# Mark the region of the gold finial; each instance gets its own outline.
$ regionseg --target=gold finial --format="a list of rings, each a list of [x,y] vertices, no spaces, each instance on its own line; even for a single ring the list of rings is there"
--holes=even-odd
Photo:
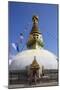
[[[36,60],[36,56],[34,56],[34,59],[31,65],[31,68],[35,68],[39,69],[40,67],[37,61]]]
[[[38,23],[38,16],[35,16],[35,14],[32,18],[32,20],[34,24],[37,23]]]

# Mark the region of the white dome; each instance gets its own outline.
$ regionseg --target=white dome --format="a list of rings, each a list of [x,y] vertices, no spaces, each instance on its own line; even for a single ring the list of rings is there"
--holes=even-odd
[[[39,64],[43,65],[45,69],[57,69],[58,67],[57,63],[58,65],[57,61],[57,57],[52,53],[47,50],[41,49],[42,50],[36,49],[33,49],[29,50],[25,50],[17,54],[14,58],[14,59],[11,64],[9,68],[11,70],[21,70],[26,68],[26,66],[30,65],[34,59],[34,56],[36,56],[36,59],[38,63]]]

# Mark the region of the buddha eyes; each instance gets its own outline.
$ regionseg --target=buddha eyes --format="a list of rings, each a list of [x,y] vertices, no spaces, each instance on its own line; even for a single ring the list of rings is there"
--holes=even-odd
[[[34,34],[33,36],[34,40],[36,37],[38,40],[38,35]]]

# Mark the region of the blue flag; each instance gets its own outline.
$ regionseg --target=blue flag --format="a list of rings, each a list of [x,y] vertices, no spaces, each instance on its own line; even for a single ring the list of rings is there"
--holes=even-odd
[[[16,49],[19,53],[19,46],[16,42]]]

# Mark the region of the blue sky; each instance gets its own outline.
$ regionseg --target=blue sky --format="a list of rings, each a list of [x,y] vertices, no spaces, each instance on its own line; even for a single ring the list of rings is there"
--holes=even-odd
[[[58,5],[54,4],[55,5],[51,4],[40,4],[42,3],[38,4],[31,3],[15,2],[9,2],[8,5],[8,9],[9,9],[8,13],[9,19],[9,39],[10,53],[15,54],[18,52],[15,50],[14,49],[11,45],[11,43],[13,43],[17,42],[20,36],[20,33],[23,33],[24,37],[23,42],[22,40],[22,44],[20,44],[20,51],[23,49],[21,48],[25,49],[26,43],[28,39],[30,31],[31,31],[32,25],[32,17],[33,15],[37,15],[39,18],[39,29],[43,36],[44,44],[44,48],[52,52],[56,55],[57,55],[57,50],[58,50],[57,46],[58,34],[57,36],[58,32],[57,34],[58,30],[58,12],[57,14],[58,10]]]

